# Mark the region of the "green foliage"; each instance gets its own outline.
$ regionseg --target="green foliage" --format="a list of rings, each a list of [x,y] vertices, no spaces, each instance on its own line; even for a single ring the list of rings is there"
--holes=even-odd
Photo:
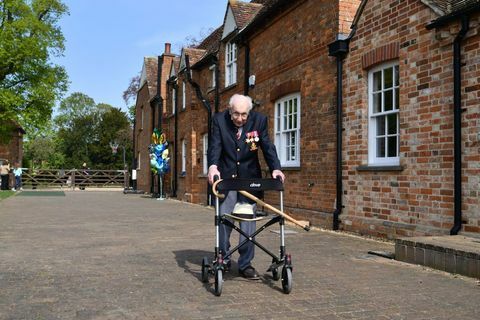
[[[90,169],[119,169],[123,168],[123,148],[125,148],[126,164],[130,163],[132,150],[131,135],[131,129],[127,115],[122,111],[107,104],[95,104],[94,100],[87,96],[81,93],[74,93],[62,101],[58,115],[54,120],[57,130],[57,143],[59,147],[59,152],[64,155],[64,167],[69,168],[79,168],[83,162],[87,162]],[[117,154],[113,155],[109,144],[114,141],[118,142],[120,146]]]
[[[67,89],[67,76],[63,67],[51,63],[50,58],[54,56],[62,56],[64,49],[64,37],[57,24],[60,18],[67,13],[67,8],[60,0],[2,0],[0,4],[0,122],[4,123],[12,121],[21,125],[26,131],[42,127],[51,117],[54,104]],[[0,135],[5,139],[10,133],[0,129]]]
[[[10,190],[3,190],[1,191],[0,192],[0,201],[14,195],[16,193]]]

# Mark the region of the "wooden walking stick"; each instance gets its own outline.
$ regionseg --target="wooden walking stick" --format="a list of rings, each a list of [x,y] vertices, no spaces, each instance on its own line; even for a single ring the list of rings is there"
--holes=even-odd
[[[305,231],[309,231],[311,229],[310,228],[309,224],[303,224],[299,221],[291,217],[285,213],[270,205],[266,203],[257,197],[244,190],[240,190],[237,192],[239,192],[246,197],[254,201],[259,205],[263,206],[267,208],[281,216],[287,220],[293,223],[298,226],[302,227]],[[220,198],[224,198],[223,194],[218,193],[216,186],[222,180],[218,180],[213,184],[212,189],[214,195]]]

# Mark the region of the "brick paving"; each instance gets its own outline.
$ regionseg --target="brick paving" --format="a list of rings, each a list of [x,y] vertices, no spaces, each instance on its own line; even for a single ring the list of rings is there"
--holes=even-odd
[[[281,283],[265,272],[271,258],[258,249],[254,264],[263,277],[260,281],[249,281],[239,277],[236,269],[226,275],[222,295],[217,298],[213,293],[213,277],[207,285],[200,281],[202,257],[214,255],[213,209],[171,200],[160,201],[138,195],[125,195],[120,192],[68,191],[65,197],[12,197],[0,202],[0,319],[298,319],[479,319],[480,286],[477,280],[370,255],[368,251],[394,251],[393,244],[329,231],[314,230],[308,233],[294,227],[288,226],[287,249],[293,256],[293,292],[287,295],[282,292]],[[257,240],[274,250],[278,250],[278,234],[266,230]]]

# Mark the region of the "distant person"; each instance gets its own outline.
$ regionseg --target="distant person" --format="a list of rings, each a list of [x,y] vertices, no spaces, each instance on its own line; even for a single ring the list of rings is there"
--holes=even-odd
[[[85,190],[86,186],[87,177],[89,174],[88,169],[89,171],[89,169],[86,162],[85,161],[82,165],[81,173],[82,175],[82,184],[79,185],[80,190]]]
[[[0,165],[0,169],[1,185],[1,190],[9,190],[9,182],[10,166],[9,161],[5,159],[2,162]]]
[[[22,183],[22,172],[23,174],[22,168],[21,168],[19,163],[17,162],[16,162],[13,169],[13,173],[15,178],[15,186],[12,190],[12,191],[16,191],[18,190],[22,191],[23,190]]]

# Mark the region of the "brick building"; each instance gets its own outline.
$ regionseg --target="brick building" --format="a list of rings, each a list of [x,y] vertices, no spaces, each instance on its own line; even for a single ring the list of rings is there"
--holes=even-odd
[[[17,161],[22,166],[23,156],[23,136],[25,132],[23,128],[17,124],[12,124],[12,131],[11,138],[8,142],[0,143],[0,159],[7,159],[10,163],[12,167]]]
[[[158,193],[158,179],[154,179],[151,172],[148,147],[151,143],[151,138],[154,127],[161,130],[164,122],[163,116],[165,112],[165,106],[164,102],[166,94],[166,79],[169,79],[170,68],[175,57],[171,52],[170,44],[167,43],[163,54],[158,57],[145,57],[143,64],[140,78],[139,89],[137,93],[135,112],[134,141],[134,156],[136,165],[137,179],[137,189],[152,193]]]
[[[478,33],[479,1],[413,0],[363,0],[353,24],[348,54],[345,59],[343,84],[344,138],[343,159],[344,209],[341,219],[343,229],[385,237],[446,234],[460,231],[464,234],[480,234],[480,217],[479,188],[480,166],[479,122],[480,72],[479,67],[480,41]],[[459,49],[456,67],[454,62],[455,46]]]
[[[254,99],[256,110],[269,116],[270,137],[275,141],[286,177],[285,209],[297,218],[310,220],[314,225],[391,238],[404,235],[446,234],[452,231],[478,235],[480,231],[479,186],[479,77],[478,0],[453,1],[447,0],[316,0],[254,0],[250,2],[227,1],[224,23],[197,46],[183,49],[180,57],[172,57],[166,78],[164,63],[160,79],[162,111],[161,122],[171,144],[172,167],[167,192],[181,200],[207,204],[206,154],[208,143],[208,115],[225,109],[229,98],[235,93],[247,94]],[[454,95],[454,42],[459,45],[461,54],[459,94]],[[138,98],[145,96],[137,106],[152,110],[152,97],[141,91]],[[460,111],[460,127],[455,124],[455,109]],[[275,197],[268,196],[267,202],[276,203]],[[145,132],[151,135],[151,127]]]
[[[167,108],[168,132],[174,132],[177,120],[178,183],[177,198],[198,203],[207,203],[206,154],[208,139],[207,117],[209,107],[212,112],[224,110],[230,97],[235,93],[249,94],[254,100],[257,110],[269,116],[270,135],[277,145],[283,167],[287,174],[285,205],[297,217],[307,218],[317,225],[330,226],[336,202],[335,173],[335,65],[332,58],[328,56],[328,44],[338,37],[346,37],[357,8],[359,1],[304,1],[257,0],[250,3],[238,1],[228,1],[223,24],[195,48],[183,48],[179,68],[171,75],[175,82],[170,82],[166,104],[173,108]],[[185,76],[187,55],[191,69],[191,83]],[[173,112],[176,102],[177,112]],[[266,177],[268,172],[264,164]],[[196,84],[200,90],[195,90]]]

